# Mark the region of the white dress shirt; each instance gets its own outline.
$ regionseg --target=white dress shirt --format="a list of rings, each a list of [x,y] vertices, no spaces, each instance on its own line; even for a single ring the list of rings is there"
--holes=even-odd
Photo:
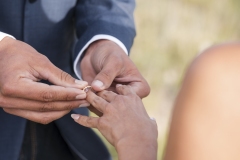
[[[0,42],[4,37],[8,36],[15,39],[14,37],[8,34],[1,32],[0,33]]]

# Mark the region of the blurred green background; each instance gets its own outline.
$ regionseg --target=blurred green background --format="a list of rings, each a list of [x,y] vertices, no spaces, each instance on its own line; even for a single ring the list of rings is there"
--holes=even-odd
[[[163,153],[167,135],[173,104],[179,88],[186,68],[195,56],[208,47],[217,44],[225,42],[237,41],[240,37],[240,0],[153,0],[136,0],[137,4],[135,14],[135,19],[137,31],[137,35],[130,56],[142,74],[147,80],[151,87],[151,92],[149,96],[143,100],[144,103],[149,115],[157,120],[159,133],[158,142],[159,146],[158,151],[158,159],[161,160]],[[114,160],[117,160],[117,154],[113,147],[106,142],[107,145],[110,150]]]

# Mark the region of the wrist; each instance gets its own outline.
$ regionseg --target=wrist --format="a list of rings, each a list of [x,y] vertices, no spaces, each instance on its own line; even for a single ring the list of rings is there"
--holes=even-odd
[[[118,156],[119,160],[131,159],[144,160],[156,160],[157,158],[157,141],[147,142],[138,141],[138,143],[127,143],[123,145],[120,145],[117,149]]]
[[[138,138],[135,136],[123,139],[118,142],[115,146],[119,157],[119,160],[130,159],[146,160],[144,159],[152,160],[156,160],[157,156],[157,150],[158,146],[157,141],[157,137],[152,135],[149,135],[149,137],[143,136]]]
[[[146,159],[151,160],[155,160],[157,157],[157,150],[158,146],[157,141],[158,134],[156,122],[149,120],[150,123],[146,124],[144,128],[136,130],[130,130],[133,132],[128,132],[128,134],[124,134],[127,136],[124,136],[117,141],[115,141],[114,145],[118,153],[119,157],[120,160],[129,159],[133,159],[144,160]]]
[[[99,53],[97,52],[95,51],[97,50],[106,51],[110,49],[114,51],[114,50],[119,49],[119,46],[115,43],[109,40],[103,39],[95,41],[94,42],[89,45],[89,46],[85,51],[85,55],[90,54]]]
[[[152,148],[157,148],[157,137],[151,136],[150,134],[150,137],[142,137],[136,138],[136,136],[128,137],[129,138],[124,138],[120,140],[119,140],[117,144],[115,144],[115,146],[117,150],[121,150],[125,148],[127,147],[125,146],[130,146],[135,147],[133,146],[137,147],[148,146]]]

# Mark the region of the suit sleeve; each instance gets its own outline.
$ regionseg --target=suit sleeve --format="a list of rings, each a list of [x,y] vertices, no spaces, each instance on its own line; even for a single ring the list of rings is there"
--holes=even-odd
[[[76,58],[79,52],[90,39],[97,35],[108,35],[114,37],[123,43],[129,52],[131,47],[133,43],[133,40],[136,34],[133,16],[133,12],[135,7],[135,0],[79,0],[77,3],[75,13],[76,32],[78,40],[76,44],[74,55],[74,60]]]

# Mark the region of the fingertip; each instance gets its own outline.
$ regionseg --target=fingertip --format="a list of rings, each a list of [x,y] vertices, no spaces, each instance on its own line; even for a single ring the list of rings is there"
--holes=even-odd
[[[71,114],[71,117],[76,121],[79,119],[80,115],[76,114]]]
[[[94,80],[91,85],[94,90],[97,91],[101,91],[105,89],[105,87],[102,81],[98,80]]]

